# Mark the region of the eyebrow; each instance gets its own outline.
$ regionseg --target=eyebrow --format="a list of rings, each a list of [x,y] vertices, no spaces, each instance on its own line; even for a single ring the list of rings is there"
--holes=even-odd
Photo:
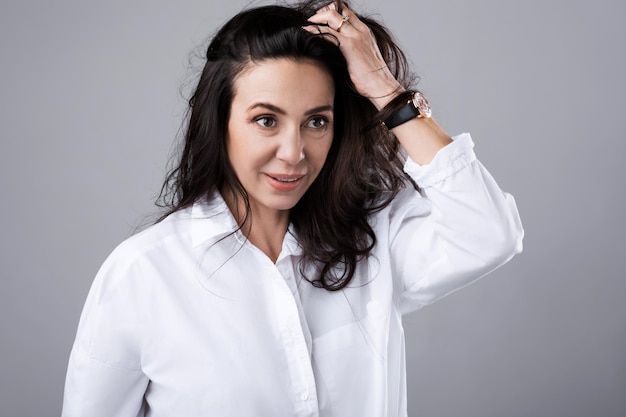
[[[256,108],[264,108],[282,115],[285,115],[287,112],[281,108],[272,104],[260,102],[261,103],[256,103],[252,105],[248,108],[248,111],[252,110]],[[319,106],[306,111],[304,114],[308,116],[316,113],[328,111],[333,111],[333,105],[325,105],[323,106]]]

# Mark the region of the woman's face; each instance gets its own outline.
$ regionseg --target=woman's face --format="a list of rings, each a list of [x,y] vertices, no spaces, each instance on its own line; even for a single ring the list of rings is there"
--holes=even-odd
[[[316,178],[324,164],[333,139],[333,122],[334,84],[328,70],[311,61],[298,61],[282,58],[250,63],[235,79],[234,92],[227,132],[227,150],[230,162],[240,182],[248,193],[252,212],[256,215],[270,214],[291,209],[304,194]]]

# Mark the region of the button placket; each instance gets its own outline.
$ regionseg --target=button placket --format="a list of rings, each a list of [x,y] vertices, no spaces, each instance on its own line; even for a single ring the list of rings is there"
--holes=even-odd
[[[287,265],[274,265],[274,271],[276,290],[275,294],[276,298],[275,306],[277,322],[285,353],[291,379],[292,394],[295,401],[294,405],[297,415],[318,416],[318,411],[315,390],[315,381],[308,347],[304,333],[302,319],[294,291],[291,287],[295,287],[295,280],[286,278],[292,274]]]

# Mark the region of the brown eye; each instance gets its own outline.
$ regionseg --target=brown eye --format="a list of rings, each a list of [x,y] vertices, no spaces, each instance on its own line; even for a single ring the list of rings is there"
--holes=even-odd
[[[321,117],[315,117],[310,119],[307,123],[307,127],[309,127],[315,129],[320,129],[325,128],[328,122],[327,118]]]
[[[255,122],[262,127],[267,128],[275,127],[277,123],[276,119],[272,117],[268,116],[263,116],[255,119]]]

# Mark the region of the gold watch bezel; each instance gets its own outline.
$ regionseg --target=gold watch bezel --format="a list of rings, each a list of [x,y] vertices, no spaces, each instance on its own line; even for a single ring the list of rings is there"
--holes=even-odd
[[[413,95],[412,99],[413,105],[418,111],[418,118],[430,118],[432,115],[432,107],[430,103],[426,97],[421,93],[416,91]]]

